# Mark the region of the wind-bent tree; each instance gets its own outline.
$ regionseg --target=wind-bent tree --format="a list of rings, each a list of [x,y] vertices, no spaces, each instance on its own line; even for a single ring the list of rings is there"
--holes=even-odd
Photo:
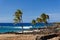
[[[41,15],[42,20],[45,24],[49,23],[46,21],[49,19],[49,15],[47,15],[44,13],[42,14]]]
[[[36,19],[37,23],[41,23],[42,21],[42,19],[40,18],[38,18]]]
[[[14,17],[15,15],[14,22],[17,23],[21,23],[22,21],[22,14],[21,10],[18,9],[15,13]]]
[[[32,23],[35,28],[35,26],[36,22],[33,18]]]
[[[15,15],[14,22],[15,24],[20,23],[23,21],[22,18],[22,14],[21,10],[18,9],[15,13],[14,17]],[[23,25],[22,27],[22,34],[23,32]]]
[[[42,23],[42,19],[41,18],[37,18],[36,21],[38,23]],[[38,31],[38,28],[37,29]]]
[[[47,23],[48,18],[49,20],[49,15],[47,15],[44,13],[42,14],[41,15],[42,21],[45,23]]]
[[[32,23],[35,29],[36,26],[36,22],[33,18]],[[35,33],[34,32],[34,28],[33,31],[34,35]]]
[[[32,23],[34,27],[36,27],[36,23],[43,23],[47,24],[48,23],[49,15],[48,15],[44,13],[42,13],[40,17],[35,20],[33,18]],[[46,26],[47,26],[47,25],[46,24]],[[37,29],[38,31],[38,28]],[[34,30],[33,31],[34,33]]]

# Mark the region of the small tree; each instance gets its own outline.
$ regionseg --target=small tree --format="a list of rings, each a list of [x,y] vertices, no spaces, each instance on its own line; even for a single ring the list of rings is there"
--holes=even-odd
[[[42,21],[42,19],[40,18],[38,18],[36,19],[37,23],[41,23]]]
[[[41,14],[42,21],[46,24],[48,23],[47,20],[48,18],[49,20],[49,15],[47,15],[44,13]]]
[[[14,22],[15,24],[23,22],[22,21],[22,14],[21,10],[17,9],[19,10],[16,11],[14,17],[15,15]],[[22,27],[22,34],[23,32],[23,25]]]
[[[36,21],[38,23],[42,23],[42,19],[41,18],[37,18]],[[38,28],[37,27],[37,29],[38,29]]]
[[[33,18],[32,23],[35,28],[36,26],[35,27],[36,23],[36,22]],[[34,33],[34,30],[33,31]]]
[[[35,27],[36,22],[33,18],[32,23]]]

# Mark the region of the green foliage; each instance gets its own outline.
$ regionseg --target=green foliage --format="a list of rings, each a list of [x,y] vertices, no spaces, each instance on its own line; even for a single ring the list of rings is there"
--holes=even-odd
[[[42,13],[40,17],[41,18],[36,18],[36,20],[33,19],[32,22],[33,26],[34,25],[37,23],[43,23],[43,21],[46,25],[48,23],[47,20],[49,19],[49,15],[47,15],[44,13]]]
[[[15,15],[14,22],[17,23],[18,23],[22,21],[22,14],[21,10],[18,9],[15,13],[14,17]]]
[[[21,10],[18,9],[15,13],[14,16],[15,16],[14,21],[15,24],[22,22],[22,14]],[[22,34],[23,32],[23,25],[22,27]]]
[[[34,26],[36,23],[36,22],[33,18],[32,23]]]
[[[41,16],[43,22],[46,23],[47,23],[47,19],[49,19],[49,15],[47,15],[44,13],[42,13]]]
[[[41,18],[45,20],[46,19],[46,15],[47,14],[43,13],[41,14]]]
[[[42,21],[42,19],[40,18],[38,18],[36,19],[37,23],[41,23]]]

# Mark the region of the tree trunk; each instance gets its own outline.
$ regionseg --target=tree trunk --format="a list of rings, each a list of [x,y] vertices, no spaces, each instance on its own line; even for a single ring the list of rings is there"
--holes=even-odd
[[[23,32],[23,25],[22,27],[22,34]]]
[[[23,23],[22,16],[21,17],[21,23]],[[24,30],[23,29],[23,24],[22,27],[22,34]]]

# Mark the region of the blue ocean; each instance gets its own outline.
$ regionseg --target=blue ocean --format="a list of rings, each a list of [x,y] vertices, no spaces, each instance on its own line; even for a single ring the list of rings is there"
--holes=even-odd
[[[43,27],[47,25],[48,26],[52,26],[52,23],[45,24],[43,23],[37,23],[34,25],[30,23],[19,23],[15,24],[13,23],[0,23],[0,33],[9,32],[15,32],[22,31],[22,27],[23,25],[23,30],[32,30],[34,28],[39,28]]]

